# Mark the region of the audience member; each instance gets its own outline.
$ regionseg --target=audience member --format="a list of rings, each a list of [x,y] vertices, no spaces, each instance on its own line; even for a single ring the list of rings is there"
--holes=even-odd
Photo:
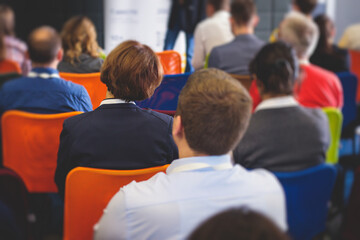
[[[307,18],[312,19],[312,13],[316,7],[318,2],[318,0],[292,0],[292,11],[294,11],[305,15]],[[272,33],[269,40],[271,42],[275,42],[278,38],[279,29],[277,27]]]
[[[61,47],[61,40],[58,34],[53,28],[44,26],[36,29],[30,34],[28,41],[28,55],[32,62],[32,70],[27,77],[23,77],[6,82],[0,90],[0,114],[7,110],[15,109],[25,111],[37,113],[56,113],[74,111],[88,111],[92,110],[92,105],[88,94],[84,87],[62,79],[60,78],[56,69],[59,62],[62,59],[63,51]]]
[[[231,5],[231,17],[230,19],[232,31],[236,38],[232,42],[213,48],[210,54],[208,66],[211,67],[220,69],[231,74],[244,75],[248,75],[249,73],[248,67],[251,60],[263,45],[263,41],[257,38],[254,34],[254,27],[258,24],[259,19],[256,13],[256,7],[252,0],[234,0]]]
[[[196,71],[197,70],[203,68],[207,57],[210,53],[214,46],[215,47],[227,43],[233,40],[234,37],[231,31],[231,28],[229,20],[230,16],[230,0],[207,0],[207,16],[209,17],[198,24],[195,30],[194,38],[195,44],[194,51],[194,55],[192,60],[192,64]]]
[[[347,29],[346,27],[346,29],[338,44],[339,47],[351,50],[360,51],[360,23],[349,26]]]
[[[315,22],[319,28],[320,36],[315,51],[311,57],[310,62],[323,68],[333,72],[340,72],[349,71],[350,64],[349,61],[349,55],[347,50],[342,49],[338,48],[334,43],[333,45],[333,39],[335,35],[335,28],[334,24],[330,18],[323,14],[315,17]]]
[[[249,126],[243,138],[233,152],[235,162],[247,168],[265,168],[271,171],[294,171],[301,170],[316,165],[325,161],[325,156],[329,143],[329,129],[326,116],[321,109],[307,108],[300,106],[293,96],[293,86],[298,74],[298,65],[295,53],[289,46],[281,42],[275,42],[262,48],[250,65],[250,72],[256,76],[256,82],[262,99],[251,118]]]
[[[106,98],[96,110],[67,119],[64,123],[61,135],[55,179],[60,194],[64,194],[65,180],[67,175],[70,170],[78,166],[111,169],[120,169],[124,170],[145,168],[163,165],[167,164],[178,157],[178,150],[171,136],[172,120],[170,116],[137,107],[134,101],[140,101],[152,96],[156,87],[160,85],[163,76],[161,65],[157,56],[150,48],[135,41],[126,41],[117,46],[107,57],[101,70],[101,80],[107,87]]]
[[[9,6],[5,5],[0,5],[0,32],[3,32],[4,36],[4,46],[5,50],[3,54],[4,54],[6,60],[7,59],[12,60],[18,63],[22,70],[22,75],[27,75],[31,69],[31,65],[30,61],[26,56],[27,47],[25,43],[15,37],[15,31],[14,33],[15,25],[15,16],[13,10]]]
[[[209,217],[227,208],[247,205],[272,219],[282,230],[286,230],[285,200],[283,191],[277,179],[270,173],[262,169],[248,171],[239,165],[233,166],[230,153],[239,141],[247,126],[251,110],[251,98],[241,84],[224,72],[216,69],[206,69],[198,71],[191,75],[180,94],[177,111],[174,121],[172,133],[179,150],[180,159],[172,162],[165,173],[159,173],[147,181],[137,183],[133,182],[123,188],[112,198],[99,222],[95,227],[95,239],[184,239],[203,221]]]
[[[95,27],[89,18],[82,16],[75,16],[67,21],[64,25],[61,34],[62,42],[64,50],[64,55],[63,60],[59,63],[58,68],[59,72],[85,73],[100,72],[101,67],[104,59],[100,58],[100,53],[101,49],[98,45],[96,38],[97,38]]]
[[[295,86],[295,94],[296,98],[301,105],[309,107],[330,107],[341,108],[343,104],[343,93],[340,81],[336,75],[331,72],[309,63],[309,59],[315,49],[319,36],[318,28],[314,22],[303,15],[295,12],[288,15],[280,25],[279,32],[279,38],[293,46],[296,51],[304,77],[301,83]]]
[[[233,208],[222,212],[210,218],[197,227],[193,233],[188,238],[188,240],[224,240],[222,239],[231,240],[289,240],[288,236],[282,231],[268,218],[257,212],[245,207]]]
[[[174,48],[176,40],[180,32],[180,31],[184,31],[186,36],[186,63],[185,72],[192,72],[194,69],[191,63],[193,55],[194,49],[194,31],[197,24],[201,21],[206,18],[206,0],[172,0],[171,10],[168,24],[168,28],[166,34],[164,44],[164,50],[171,50]]]

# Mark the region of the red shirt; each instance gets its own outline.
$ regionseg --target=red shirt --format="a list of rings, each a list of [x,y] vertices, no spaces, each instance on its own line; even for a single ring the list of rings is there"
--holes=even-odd
[[[310,64],[300,65],[303,71],[304,77],[301,84],[297,84],[294,88],[294,95],[297,101],[302,105],[306,107],[311,107],[313,108],[318,107],[322,108],[325,107],[329,107],[342,108],[343,104],[343,92],[341,82],[335,74],[331,72],[314,65]],[[254,80],[250,88],[250,94],[253,100],[253,111],[257,105],[262,101]]]

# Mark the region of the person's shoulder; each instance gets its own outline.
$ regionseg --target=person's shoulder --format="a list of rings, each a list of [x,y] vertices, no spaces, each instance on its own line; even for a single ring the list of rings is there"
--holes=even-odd
[[[26,77],[22,76],[22,77],[15,78],[5,82],[1,87],[2,91],[6,91],[6,90],[14,88],[21,87],[23,86],[23,83],[27,83],[32,80],[31,79],[31,78]]]
[[[86,91],[85,87],[79,84],[60,78],[58,82],[59,84],[64,86],[69,93],[76,95],[81,95],[85,92],[83,91],[87,92]]]
[[[313,64],[309,64],[304,66],[306,67],[304,68],[308,75],[310,72],[312,76],[313,75],[314,75],[319,78],[328,79],[337,79],[337,78],[336,74],[319,66]]]
[[[161,122],[167,125],[170,123],[172,123],[173,118],[171,116],[161,113],[154,111],[150,109],[145,109],[139,108],[139,112],[140,110],[144,115],[145,116],[152,120],[157,122]]]
[[[66,128],[68,129],[80,126],[84,126],[86,122],[89,119],[87,118],[91,118],[93,111],[89,111],[91,112],[85,112],[78,115],[73,116],[68,118],[64,120],[64,128]]]
[[[5,36],[5,44],[12,47],[16,48],[20,51],[25,53],[27,50],[27,45],[21,40],[17,38],[10,36]]]

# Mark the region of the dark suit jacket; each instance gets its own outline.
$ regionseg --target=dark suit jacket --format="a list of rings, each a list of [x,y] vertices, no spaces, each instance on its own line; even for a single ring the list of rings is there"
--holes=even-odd
[[[195,28],[197,24],[201,21],[206,18],[206,0],[184,0],[184,5],[180,5],[178,0],[173,0],[168,24],[168,29],[174,29],[175,25],[180,23],[180,29],[188,33],[194,33]]]
[[[65,180],[67,175],[70,170],[78,166],[98,168],[128,170],[145,168],[163,165],[167,164],[178,157],[178,151],[172,137],[172,117],[149,110],[144,110],[131,103],[124,103],[122,104],[110,104],[102,105],[93,111],[69,118],[64,123],[62,132],[60,138],[57,167],[55,175],[55,181],[62,196],[64,192]]]

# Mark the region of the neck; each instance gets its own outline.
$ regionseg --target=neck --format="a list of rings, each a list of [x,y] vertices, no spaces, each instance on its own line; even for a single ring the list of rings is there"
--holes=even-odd
[[[187,142],[181,142],[183,143],[178,143],[179,156],[180,160],[182,158],[194,157],[203,156],[207,156],[209,155],[204,153],[200,153],[196,151],[195,151],[188,146]]]
[[[268,99],[280,97],[290,96],[292,95],[282,94],[276,94],[270,93],[266,93],[261,95],[262,100],[268,100]]]
[[[233,28],[233,32],[235,36],[241,35],[244,34],[253,34],[254,32],[254,28],[248,25],[243,25],[241,26],[234,26]]]
[[[106,94],[106,98],[109,99],[115,98],[113,94],[108,90],[107,90]]]
[[[41,63],[32,62],[32,68],[48,68],[57,69],[58,62],[56,61],[57,62],[45,63],[47,64]]]

